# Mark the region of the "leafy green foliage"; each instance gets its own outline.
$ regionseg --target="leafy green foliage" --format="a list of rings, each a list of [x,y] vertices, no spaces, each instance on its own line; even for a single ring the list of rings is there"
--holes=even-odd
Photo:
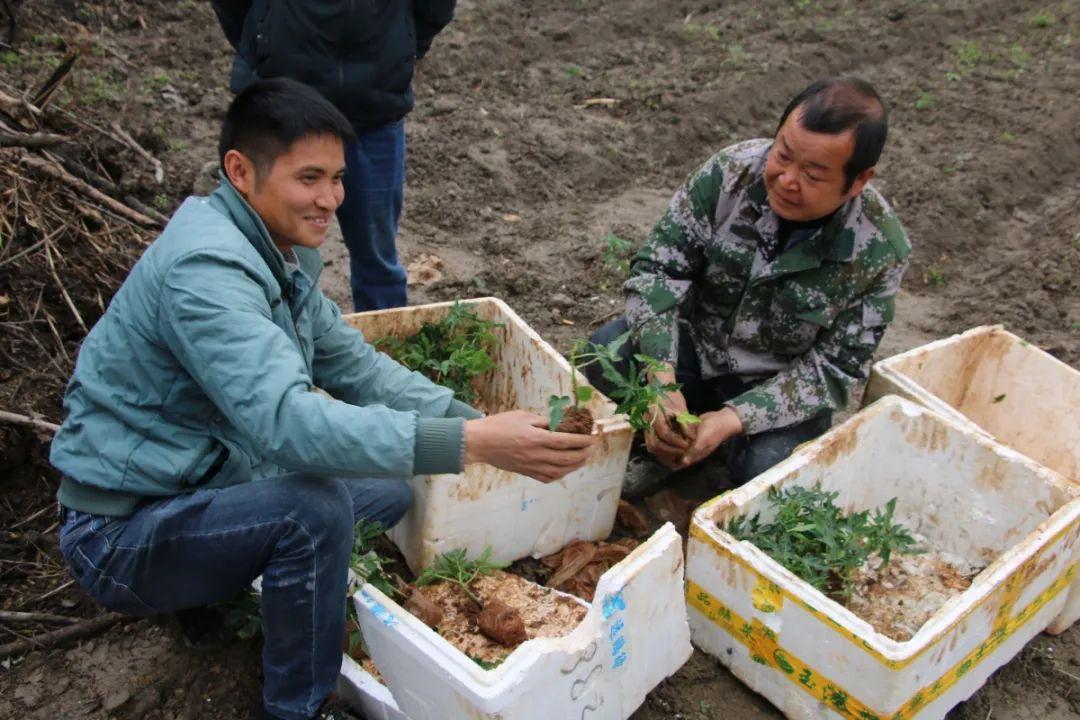
[[[611,398],[617,402],[616,412],[627,414],[630,425],[636,430],[645,430],[651,426],[650,410],[667,394],[678,390],[679,385],[674,383],[661,383],[651,376],[664,368],[663,362],[649,356],[637,354],[630,360],[625,375],[616,368],[620,361],[619,352],[623,345],[629,341],[630,333],[626,332],[605,345],[583,344],[573,357],[574,363],[579,369],[595,363],[599,364],[603,377],[614,386],[610,393]]]
[[[389,560],[382,556],[374,549],[373,542],[388,529],[381,523],[362,520],[355,525],[353,547],[350,559],[350,566],[362,582],[369,583],[389,597],[393,598],[398,593],[385,567],[389,564]]]
[[[690,425],[699,424],[701,421],[700,417],[688,411],[682,411],[675,416],[675,421],[684,427]]]
[[[246,640],[256,637],[261,633],[261,614],[258,598],[254,590],[247,590],[221,604],[224,614],[223,621],[227,629],[234,634],[237,639]]]
[[[505,659],[505,657],[494,661],[487,661],[477,656],[469,655],[470,659],[484,670],[492,670],[498,667]]]
[[[437,323],[425,322],[417,334],[404,339],[382,338],[374,344],[407,368],[421,372],[434,382],[452,389],[459,400],[471,404],[478,398],[472,384],[473,378],[494,369],[496,365],[492,353],[498,341],[493,329],[502,325],[481,318],[466,305],[455,303],[449,313]]]
[[[845,515],[835,503],[838,493],[814,488],[791,487],[782,491],[770,488],[769,503],[776,512],[776,518],[770,523],[760,523],[760,514],[735,518],[723,528],[736,539],[751,542],[789,570],[835,599],[846,601],[851,596],[855,571],[877,554],[883,566],[891,561],[893,554],[914,554],[920,552],[910,532],[893,519],[897,499],[893,498],[881,508]]]
[[[916,101],[915,104],[916,109],[921,110],[925,110],[932,109],[935,105],[935,100],[932,94],[928,92],[923,92]]]
[[[565,416],[565,411],[572,401],[569,396],[561,396],[551,395],[549,399],[550,418],[549,419],[549,430],[554,431],[562,421]]]
[[[613,271],[625,276],[629,271],[630,257],[633,247],[632,241],[610,233],[603,237],[602,257],[604,265]]]
[[[548,402],[550,411],[549,422],[549,429],[554,431],[565,416],[566,407],[572,404],[576,409],[582,402],[588,402],[593,396],[594,391],[591,386],[579,385],[576,371],[580,364],[582,355],[587,352],[589,344],[585,341],[577,341],[571,350],[570,361],[572,369],[571,376],[571,396],[561,396],[551,395]]]
[[[476,560],[468,560],[464,548],[442,554],[436,557],[431,565],[420,573],[415,582],[417,586],[429,585],[444,581],[458,584],[470,598],[480,604],[479,600],[468,587],[475,579],[483,575],[490,575],[496,570],[507,567],[507,563],[495,563],[490,560],[492,550],[489,546]]]

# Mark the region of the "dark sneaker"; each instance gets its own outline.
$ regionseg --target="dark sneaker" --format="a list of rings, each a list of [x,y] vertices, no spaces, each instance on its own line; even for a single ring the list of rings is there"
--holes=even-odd
[[[662,488],[672,472],[650,456],[638,456],[632,454],[629,461],[621,493],[622,498],[629,500],[636,500],[653,494]]]
[[[365,720],[365,716],[351,709],[340,699],[332,694],[323,704],[312,720]],[[252,716],[252,720],[280,720],[261,708]]]

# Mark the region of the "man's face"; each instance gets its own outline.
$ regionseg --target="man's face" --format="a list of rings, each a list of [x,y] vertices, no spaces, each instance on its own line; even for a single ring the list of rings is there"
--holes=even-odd
[[[265,175],[257,176],[253,162],[239,151],[231,150],[225,155],[225,169],[229,178],[264,222],[276,246],[284,252],[294,246],[317,248],[323,243],[333,214],[344,198],[342,179],[345,169],[343,144],[335,135],[322,134],[303,137],[294,142],[288,151],[277,157]]]
[[[801,126],[802,110],[797,108],[788,117],[776,136],[768,157],[764,177],[769,203],[774,212],[783,219],[799,222],[815,220],[829,215],[849,199],[858,195],[875,172],[871,167],[859,175],[849,189],[845,189],[844,167],[853,152],[855,142],[853,130],[837,135],[812,132]]]

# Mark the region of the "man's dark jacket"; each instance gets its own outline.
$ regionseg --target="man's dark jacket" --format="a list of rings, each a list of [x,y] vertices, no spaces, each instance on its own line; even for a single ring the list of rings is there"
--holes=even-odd
[[[399,120],[414,107],[411,83],[415,61],[428,51],[436,34],[451,21],[456,0],[212,0],[226,37],[238,52],[230,79],[230,88],[237,93],[256,78],[286,76],[309,84],[333,102],[361,132]]]

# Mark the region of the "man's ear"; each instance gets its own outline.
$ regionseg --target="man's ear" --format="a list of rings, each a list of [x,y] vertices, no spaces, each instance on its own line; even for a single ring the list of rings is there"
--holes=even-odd
[[[876,174],[876,168],[872,167],[865,170],[857,176],[847,194],[847,199],[851,199],[859,195],[867,184]]]
[[[241,194],[246,197],[254,192],[256,184],[256,169],[253,161],[241,152],[235,149],[231,149],[226,152],[223,161],[223,169],[228,179]]]

